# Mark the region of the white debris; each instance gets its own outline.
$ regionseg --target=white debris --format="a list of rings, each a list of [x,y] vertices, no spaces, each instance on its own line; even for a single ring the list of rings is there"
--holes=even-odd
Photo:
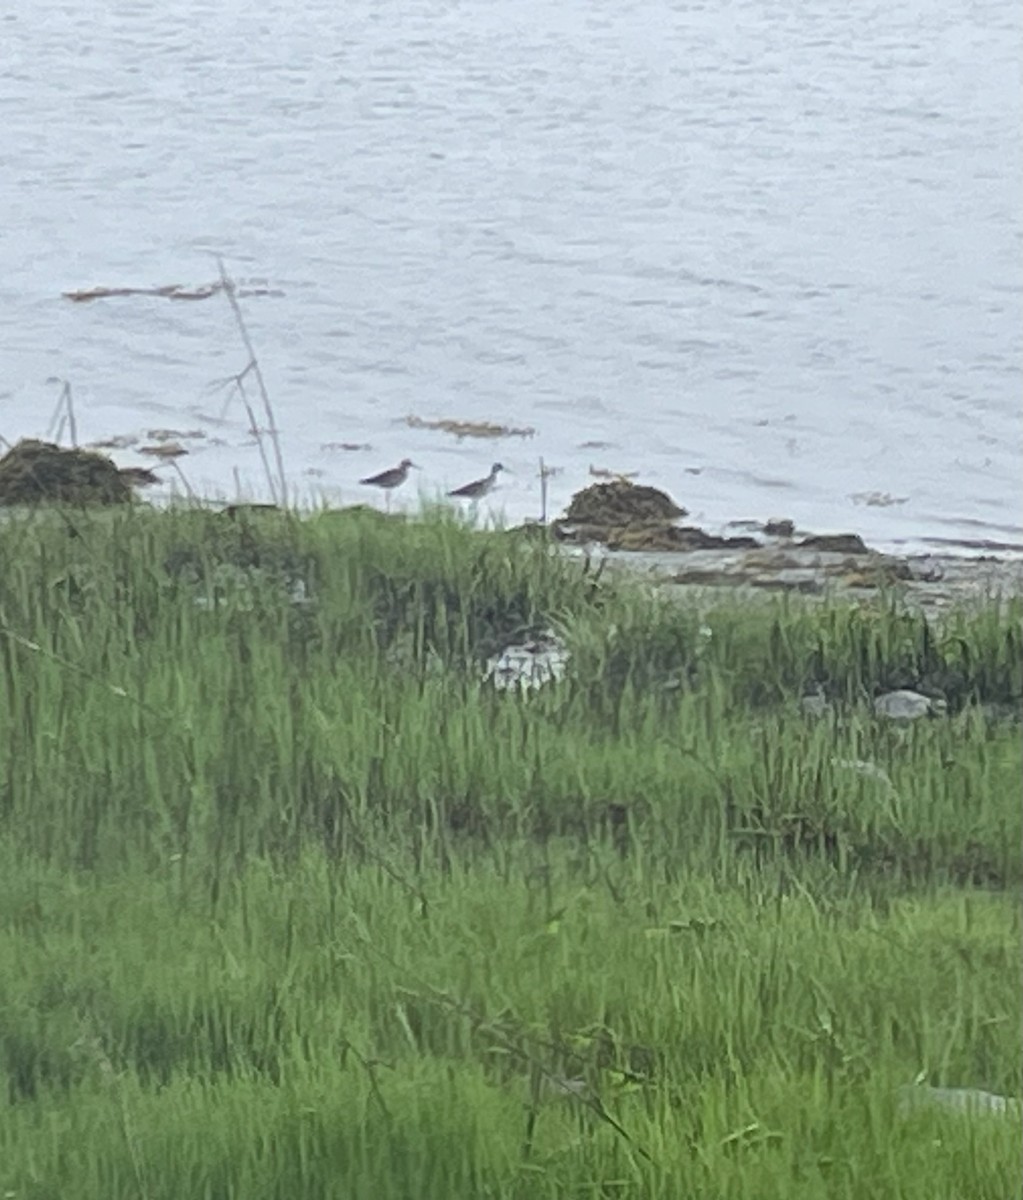
[[[1023,1103],[1017,1099],[973,1088],[945,1088],[920,1085],[906,1085],[898,1089],[898,1102],[900,1113],[905,1113],[921,1109],[938,1109],[968,1115],[993,1116],[1004,1116],[1019,1120],[1023,1113]]]
[[[811,717],[825,717],[833,708],[821,689],[817,691],[803,695],[800,700],[800,706],[804,714]]]
[[[838,769],[851,771],[866,779],[871,780],[894,792],[894,786],[890,777],[884,769],[874,763],[863,760],[852,760],[835,758],[831,760],[834,767]]]
[[[261,568],[236,566],[230,563],[221,563],[214,568],[207,583],[207,590],[195,597],[194,602],[197,608],[212,610],[230,605],[238,611],[251,611],[256,607],[258,593],[269,585],[278,589],[283,599],[295,606],[304,606],[312,603],[305,580],[298,576],[282,575],[278,577]]]
[[[944,712],[946,707],[944,700],[934,700],[918,692],[906,689],[901,689],[879,695],[874,701],[874,710],[879,715],[893,720],[910,721]]]
[[[509,646],[488,661],[483,678],[492,681],[497,690],[508,690],[513,689],[532,690],[559,680],[564,676],[569,656],[567,650],[552,631],[545,631],[542,635],[521,644]]]
[[[589,1085],[584,1078],[577,1078],[552,1075],[546,1077],[544,1081],[546,1089],[556,1095],[583,1098],[587,1097],[590,1093]]]

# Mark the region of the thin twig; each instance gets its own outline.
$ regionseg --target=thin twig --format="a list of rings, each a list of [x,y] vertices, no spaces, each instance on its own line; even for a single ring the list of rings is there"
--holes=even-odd
[[[189,499],[193,502],[197,502],[198,498],[188,481],[177,459],[173,458],[171,463],[182,483]]]
[[[218,254],[217,260],[223,290],[232,310],[244,345],[249,356],[249,362],[241,378],[251,370],[256,378],[266,417],[266,427],[274,447],[280,491],[280,504],[287,505],[287,485],[278,429],[270,398],[236,293],[236,285],[227,272],[222,258]]]
[[[541,1071],[534,1065],[530,1071],[530,1102],[527,1114],[526,1126],[521,1153],[522,1159],[526,1162],[531,1156],[536,1125],[541,1103],[541,1097],[543,1078]]]
[[[148,1200],[150,1193],[147,1185],[139,1141],[122,1083],[122,1076],[114,1067],[99,1035],[90,1028],[91,1018],[78,1013],[78,1019],[82,1034],[77,1044],[91,1052],[107,1085],[115,1094],[120,1111],[122,1132],[129,1151],[139,1196],[143,1200]]]
[[[55,444],[60,445],[66,424],[69,429],[71,446],[78,449],[77,426],[75,415],[71,383],[67,380],[50,380],[50,382],[61,382],[61,390],[51,419],[47,428],[45,436],[52,437]]]
[[[392,1120],[392,1115],[386,1104],[374,1070],[378,1063],[365,1057],[350,1040],[346,1039],[344,1043],[344,1048],[350,1051],[358,1061],[366,1073],[370,1086],[372,1096],[378,1104],[384,1116],[388,1121]]]
[[[263,431],[260,426],[251,404],[244,385],[244,378],[251,370],[254,365],[250,362],[246,369],[236,377],[235,384],[236,390],[241,399],[249,421],[250,429],[256,438],[257,444],[270,490],[272,500],[275,504],[283,502],[283,498],[278,493],[278,487],[271,469],[263,437]]]
[[[127,700],[152,716],[162,720],[164,715],[117,685],[109,683],[60,655],[17,633],[8,627],[2,614],[0,614],[0,635],[30,651],[50,659],[59,665],[82,676],[91,682],[107,689],[118,698]]]
[[[213,382],[211,388],[227,387],[233,389],[240,397],[248,418],[250,430],[255,437],[273,503],[279,503],[277,484],[270,466],[263,437],[263,433],[244,387],[244,381],[247,375],[254,371],[254,363],[250,361],[241,372]],[[230,394],[221,413],[221,420],[226,415],[230,402]]]
[[[72,448],[77,449],[78,445],[77,431],[72,392],[71,382],[66,379],[63,383],[62,394],[68,421],[71,444]]]
[[[363,933],[358,938],[365,946],[399,972],[415,980],[425,994],[419,994],[421,998],[450,1009],[473,1022],[479,1028],[484,1028],[502,1049],[528,1066],[546,1083],[556,1090],[561,1087],[559,1077],[539,1059],[506,1036],[483,1016],[464,1003],[437,989],[394,959]],[[654,1160],[647,1150],[633,1138],[617,1119],[611,1114],[598,1096],[588,1091],[568,1093],[577,1101],[591,1111],[647,1162],[654,1164]]]

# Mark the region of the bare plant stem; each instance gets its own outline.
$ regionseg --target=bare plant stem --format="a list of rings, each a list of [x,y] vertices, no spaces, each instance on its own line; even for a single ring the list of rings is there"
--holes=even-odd
[[[60,380],[61,390],[54,412],[47,430],[47,437],[52,436],[56,444],[60,445],[66,424],[69,429],[72,448],[78,448],[77,429],[71,385],[68,380]]]
[[[240,391],[244,395],[241,383],[245,376],[250,373],[255,377],[263,405],[266,421],[266,429],[273,445],[276,463],[278,486],[274,486],[271,478],[271,490],[274,501],[286,506],[287,500],[287,485],[279,433],[273,408],[255,351],[236,293],[236,285],[227,272],[222,258],[218,255],[217,260],[222,288],[234,315],[240,335],[249,357],[248,365],[235,379]],[[262,449],[261,431],[252,414],[246,398],[246,407],[253,425],[270,479],[266,456]]]
[[[5,614],[0,613],[0,635],[33,653],[48,658],[63,667],[106,689],[116,697],[126,700],[158,719],[163,720],[162,714],[134,696],[121,686],[103,680],[64,657],[19,634],[7,626]]]
[[[171,459],[172,465],[182,483],[189,500],[196,502],[198,498],[188,481],[177,459]]]
[[[62,395],[68,422],[71,444],[74,449],[78,447],[77,429],[71,385],[69,380],[63,381]]]

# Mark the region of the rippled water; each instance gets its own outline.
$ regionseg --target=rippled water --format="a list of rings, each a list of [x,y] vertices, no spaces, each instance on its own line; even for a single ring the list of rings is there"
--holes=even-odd
[[[632,472],[669,490],[708,526],[743,517],[790,516],[817,529],[856,528],[881,544],[935,538],[1020,542],[1021,172],[1020,10],[1016,0],[850,5],[843,0],[565,1],[425,0],[234,4],[184,0],[47,4],[16,0],[0,21],[0,434],[9,439],[45,432],[61,378],[71,380],[83,439],[169,427],[205,430],[181,466],[193,488],[226,494],[266,490],[243,408],[209,385],[244,366],[245,356],[223,298],[191,303],[132,297],[77,305],[60,298],[73,288],[209,282],[220,250],[238,277],[264,280],[273,294],[242,301],[283,429],[288,474],[302,495],[355,501],[360,476],[413,456],[427,491],[484,475],[496,456],[514,470],[492,500],[514,518],[538,512],[537,457],[556,467],[550,502],[559,508],[595,467]],[[404,426],[407,414],[536,427],[534,438],[482,443]],[[337,442],[370,443],[370,451],[323,449]]]

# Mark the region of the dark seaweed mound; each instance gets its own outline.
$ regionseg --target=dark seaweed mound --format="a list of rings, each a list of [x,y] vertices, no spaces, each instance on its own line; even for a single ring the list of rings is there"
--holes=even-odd
[[[19,442],[0,461],[0,506],[35,505],[46,503],[61,503],[79,506],[97,504],[107,505],[129,503],[133,498],[133,491],[130,483],[108,457],[91,451],[62,448],[54,444],[27,438]]]
[[[599,542],[614,550],[649,551],[686,551],[702,549],[746,549],[758,547],[757,540],[750,538],[721,538],[694,527],[676,525],[677,519],[688,514],[666,494],[653,487],[633,484],[626,480],[591,485],[574,496],[564,518],[554,524],[554,533],[560,540],[580,543]]]
[[[621,527],[648,522],[665,523],[686,515],[686,510],[680,507],[665,493],[653,487],[633,484],[626,480],[616,480],[611,482],[594,484],[575,494],[565,516],[566,523]]]

